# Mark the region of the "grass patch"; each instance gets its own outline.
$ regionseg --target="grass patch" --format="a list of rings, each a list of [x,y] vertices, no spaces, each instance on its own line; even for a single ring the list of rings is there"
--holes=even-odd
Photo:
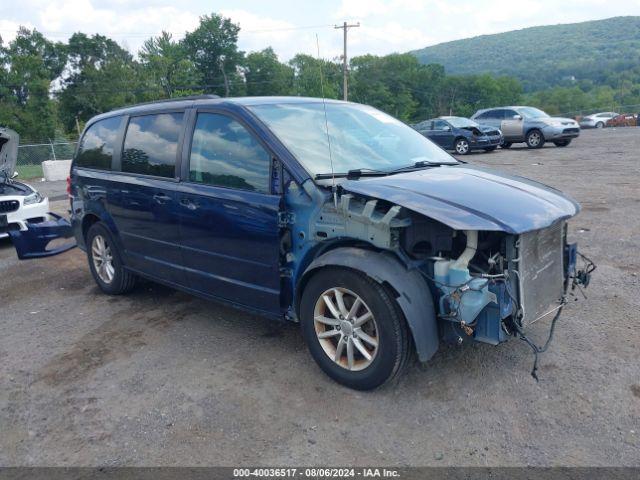
[[[43,177],[43,172],[42,167],[39,163],[39,165],[17,165],[16,170],[19,174],[18,178],[24,180],[37,178],[39,179]]]

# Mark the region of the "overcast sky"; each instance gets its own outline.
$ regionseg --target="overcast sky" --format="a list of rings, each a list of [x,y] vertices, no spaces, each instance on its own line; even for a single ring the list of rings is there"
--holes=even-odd
[[[241,26],[239,41],[241,50],[252,51],[272,46],[283,61],[300,52],[316,55],[316,33],[319,39],[321,57],[330,58],[341,55],[342,41],[341,32],[332,26],[345,20],[351,23],[360,22],[362,26],[349,31],[349,56],[367,53],[382,54],[405,51],[451,40],[545,24],[568,23],[626,15],[640,15],[640,0],[540,0],[536,1],[496,0],[303,0],[296,1],[284,0],[183,0],[170,2],[157,0],[4,0],[0,20],[0,35],[6,42],[12,39],[18,26],[35,27],[51,39],[66,40],[72,32],[99,33],[112,37],[135,54],[145,39],[164,30],[171,32],[178,38],[198,25],[198,16],[215,11],[229,17]]]

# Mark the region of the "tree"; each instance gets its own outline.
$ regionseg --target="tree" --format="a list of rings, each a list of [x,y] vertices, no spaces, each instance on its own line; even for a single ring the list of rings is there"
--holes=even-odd
[[[240,28],[229,19],[216,14],[200,16],[200,24],[194,31],[186,34],[182,42],[187,58],[193,63],[207,86],[206,90],[226,96],[244,91],[244,85],[240,76],[239,71],[243,59],[244,53],[238,49],[237,44],[238,33]]]
[[[70,39],[67,47],[68,61],[66,72],[62,78],[63,90],[57,95],[60,105],[60,116],[66,128],[71,131],[75,128],[76,120],[85,121],[97,114],[138,101],[145,92],[140,66],[133,60],[131,54],[107,37],[97,34],[90,37],[82,33],[75,33]]]
[[[14,40],[5,49],[0,41],[0,108],[0,123],[14,129],[25,138],[38,140],[55,137],[57,127],[56,107],[49,95],[52,82],[59,76],[65,65],[65,49],[63,44],[50,42],[40,32],[20,27]]]
[[[408,121],[414,117],[418,104],[415,97],[418,92],[418,86],[419,74],[421,67],[416,57],[410,54],[391,54],[382,57],[371,55],[366,55],[353,58],[351,62],[352,78],[350,92],[350,96],[353,100],[372,105],[403,120]]]
[[[322,97],[324,92],[324,97],[335,99],[342,96],[341,90],[342,72],[340,65],[334,62],[316,58],[305,54],[298,54],[288,63],[294,72],[294,77],[293,94],[299,96]]]
[[[275,95],[289,95],[293,92],[294,71],[291,66],[281,63],[272,48],[269,47],[261,51],[251,53],[246,57],[244,74],[246,81],[246,93],[250,96]]]
[[[183,43],[173,41],[171,34],[163,31],[160,36],[151,38],[144,42],[143,46],[139,53],[140,60],[143,70],[144,81],[155,94],[155,87],[161,95],[150,95],[156,98],[161,97],[169,98],[186,94],[193,93],[199,89],[194,88],[202,82],[202,77],[193,62],[187,57],[185,47]]]

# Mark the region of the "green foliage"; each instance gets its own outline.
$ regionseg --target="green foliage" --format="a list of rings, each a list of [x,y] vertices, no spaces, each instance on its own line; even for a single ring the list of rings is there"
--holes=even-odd
[[[67,48],[69,73],[61,78],[62,89],[57,96],[59,102],[60,118],[65,128],[69,131],[76,129],[76,119],[84,122],[95,115],[128,104],[135,103],[137,99],[136,94],[142,87],[139,65],[133,61],[132,55],[112,40],[99,34],[89,37],[82,33],[75,33],[70,39]]]
[[[300,96],[317,97],[323,97],[335,99],[342,97],[342,73],[341,68],[337,63],[317,58],[304,54],[297,54],[294,58],[290,60],[289,65],[294,70],[294,82],[292,94]]]
[[[244,73],[246,80],[246,94],[250,96],[281,95],[291,95],[293,91],[294,77],[294,71],[291,66],[281,63],[271,47],[261,51],[248,54],[244,63]]]
[[[619,17],[610,19],[571,24],[543,26],[443,43],[411,52],[423,63],[436,63],[444,65],[447,71],[456,74],[488,73],[499,76],[512,76],[521,80],[526,91],[540,90],[555,86],[570,86],[574,83],[587,80],[599,85],[609,85],[616,89],[621,78],[640,84],[640,17]]]
[[[0,125],[5,125],[19,132],[23,137],[39,139],[55,136],[57,120],[56,115],[56,107],[48,97],[50,85],[61,73],[65,65],[65,48],[62,44],[49,41],[40,32],[21,27],[15,39],[5,48],[0,44]]]
[[[0,123],[18,131],[23,139],[38,140],[74,135],[94,115],[129,104],[200,93],[215,93],[222,96],[290,95],[333,98],[343,98],[342,62],[299,53],[286,63],[280,61],[271,47],[245,55],[237,46],[239,26],[217,14],[201,16],[199,26],[179,41],[165,32],[144,42],[137,59],[107,36],[75,33],[66,44],[52,42],[35,30],[20,28],[15,39],[5,46],[0,39]],[[598,109],[617,110],[616,106],[640,104],[640,17],[626,17],[581,24],[541,27],[443,44],[410,53],[381,56],[365,55],[352,58],[349,68],[349,100],[377,107],[409,123],[445,114],[468,116],[480,108],[523,103],[540,107],[553,114],[573,112],[577,114]]]
[[[244,93],[244,86],[241,80],[238,67],[241,65],[244,54],[237,48],[237,40],[240,27],[228,19],[216,14],[200,16],[200,25],[192,32],[187,33],[182,43],[187,57],[195,66],[205,84],[207,92],[215,93],[223,96],[238,95]]]
[[[150,100],[161,98],[171,98],[195,93],[201,89],[194,88],[202,83],[202,75],[192,60],[187,57],[184,43],[173,41],[171,34],[163,31],[160,36],[151,38],[144,42],[143,46],[139,53],[143,79],[147,88],[146,98]]]

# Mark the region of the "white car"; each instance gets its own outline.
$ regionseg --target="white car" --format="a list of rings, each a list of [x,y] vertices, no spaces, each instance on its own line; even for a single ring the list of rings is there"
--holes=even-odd
[[[10,129],[0,128],[0,238],[7,237],[10,230],[17,230],[26,231],[29,224],[41,223],[50,220],[48,199],[44,197],[32,187],[22,182],[16,181],[15,167],[17,158],[18,135]]]
[[[581,128],[605,128],[607,121],[619,115],[618,113],[612,112],[600,112],[589,115],[582,118],[579,123]]]

